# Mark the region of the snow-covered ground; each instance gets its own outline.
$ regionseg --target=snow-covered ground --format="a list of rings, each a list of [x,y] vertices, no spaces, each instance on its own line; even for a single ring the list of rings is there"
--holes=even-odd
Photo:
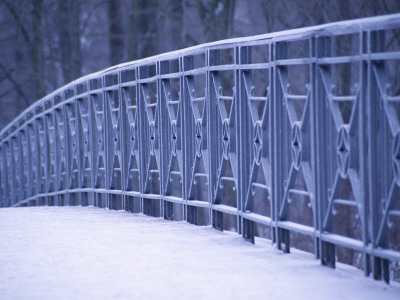
[[[352,267],[339,264],[335,270],[323,267],[309,254],[294,250],[288,255],[272,248],[269,241],[257,240],[255,245],[247,243],[237,234],[217,231],[209,227],[200,227],[181,222],[173,222],[131,213],[94,208],[74,207],[33,207],[29,208],[0,208],[0,299],[234,299],[400,299],[400,285],[395,283],[388,285],[363,276],[362,272]]]

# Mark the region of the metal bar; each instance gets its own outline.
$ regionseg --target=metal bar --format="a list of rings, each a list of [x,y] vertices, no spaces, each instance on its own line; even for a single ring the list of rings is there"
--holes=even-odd
[[[310,197],[310,193],[306,191],[295,189],[289,189],[289,194],[295,194],[305,196]]]
[[[358,118],[358,134],[360,141],[360,145],[359,149],[360,153],[360,181],[361,185],[360,190],[360,200],[362,201],[361,208],[361,213],[363,249],[363,267],[365,276],[368,276],[370,272],[369,263],[369,258],[365,250],[371,239],[368,229],[370,229],[368,215],[368,201],[372,200],[368,198],[368,185],[369,187],[367,170],[366,166],[368,162],[368,159],[366,151],[367,147],[367,130],[368,124],[366,124],[368,107],[367,104],[368,91],[366,87],[368,83],[368,66],[360,58],[360,68],[359,72],[360,80],[360,92]],[[359,44],[359,52],[360,56],[365,52],[368,38],[366,34],[362,30],[359,34],[360,43]],[[335,203],[340,204],[357,206],[356,200],[353,204],[350,201],[335,199]]]
[[[324,228],[324,222],[328,209],[328,195],[327,195],[329,175],[327,171],[332,169],[328,160],[328,152],[326,148],[327,142],[327,136],[330,132],[329,128],[327,111],[327,105],[323,99],[326,99],[328,91],[325,88],[325,80],[324,73],[330,72],[330,67],[317,64],[315,68],[315,75],[314,79],[315,84],[313,102],[314,113],[313,115],[314,133],[313,137],[314,153],[315,176],[314,183],[316,187],[316,201],[318,221],[316,228],[318,232],[332,229],[333,224],[329,223],[328,228]],[[321,264],[335,267],[335,249],[334,244],[330,244],[323,240],[321,234],[317,234],[319,255]],[[321,37],[316,39],[316,57],[330,57],[331,41],[329,37]]]
[[[242,212],[241,214],[242,218],[250,220],[259,224],[263,224],[269,226],[273,225],[272,224],[272,222],[271,218],[254,213],[248,212]]]
[[[290,221],[280,221],[276,223],[279,228],[284,228],[284,229],[300,233],[310,236],[314,236],[314,228],[312,227],[297,223]]]
[[[310,89],[310,124],[311,142],[310,157],[312,162],[311,167],[311,171],[314,175],[312,181],[314,189],[310,198],[310,202],[313,208],[313,219],[314,233],[313,237],[314,247],[314,252],[316,259],[320,259],[321,252],[320,249],[320,238],[317,233],[320,229],[319,225],[320,211],[319,199],[318,196],[319,192],[317,184],[317,168],[319,167],[316,159],[318,156],[318,152],[316,139],[317,133],[317,120],[316,116],[317,112],[317,89],[318,71],[317,62],[310,64],[310,80],[311,84]],[[318,59],[317,44],[317,38],[314,37],[310,39],[309,46],[310,57],[314,57]]]

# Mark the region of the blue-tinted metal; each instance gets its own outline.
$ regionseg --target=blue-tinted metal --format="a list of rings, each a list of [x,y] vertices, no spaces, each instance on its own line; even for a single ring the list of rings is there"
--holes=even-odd
[[[387,42],[400,30],[400,15],[389,15],[237,39],[215,42],[120,65],[81,78],[55,91],[34,104],[0,132],[0,206],[47,205],[89,205],[140,212],[169,219],[184,220],[197,224],[209,223],[219,230],[235,228],[245,238],[253,242],[256,231],[267,225],[273,243],[286,252],[290,251],[291,232],[310,236],[314,243],[314,252],[324,265],[335,266],[336,245],[362,252],[364,273],[389,282],[389,262],[400,260],[399,245],[392,244],[400,230],[400,97],[391,87],[400,79],[393,71],[400,62],[400,50]],[[337,54],[339,45],[347,45],[349,53]],[[353,225],[352,234],[346,232],[345,221]],[[355,43],[337,44],[340,39]],[[297,218],[300,211],[304,218]]]

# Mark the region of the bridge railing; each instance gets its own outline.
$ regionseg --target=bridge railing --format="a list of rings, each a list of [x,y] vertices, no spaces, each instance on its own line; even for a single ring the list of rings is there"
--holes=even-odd
[[[57,90],[33,104],[0,133],[0,206],[61,205],[89,205],[140,212],[170,219],[183,219],[196,224],[210,223],[219,230],[234,228],[248,240],[253,241],[256,234],[266,234],[282,250],[289,252],[291,239],[306,236],[312,245],[311,249],[324,265],[335,266],[336,254],[344,248],[361,254],[364,273],[389,282],[389,264],[400,259],[400,105],[399,85],[400,48],[400,14],[323,25],[257,36],[215,42],[119,65],[81,78]]]

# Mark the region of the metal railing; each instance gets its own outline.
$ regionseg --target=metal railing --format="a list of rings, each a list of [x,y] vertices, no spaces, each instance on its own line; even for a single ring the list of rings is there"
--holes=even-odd
[[[0,169],[1,191],[0,206],[47,205],[90,205],[141,212],[171,219],[181,218],[195,224],[209,222],[218,229],[235,226],[238,232],[251,242],[262,224],[270,228],[271,238],[278,248],[290,252],[290,233],[298,233],[311,237],[315,254],[324,265],[335,266],[335,249],[344,247],[362,254],[362,266],[366,275],[372,273],[375,279],[389,280],[389,263],[400,260],[400,94],[390,90],[399,82],[400,49],[395,41],[399,38],[400,14],[330,24],[263,35],[215,42],[119,65],[81,78],[55,91],[32,105],[0,132]]]

